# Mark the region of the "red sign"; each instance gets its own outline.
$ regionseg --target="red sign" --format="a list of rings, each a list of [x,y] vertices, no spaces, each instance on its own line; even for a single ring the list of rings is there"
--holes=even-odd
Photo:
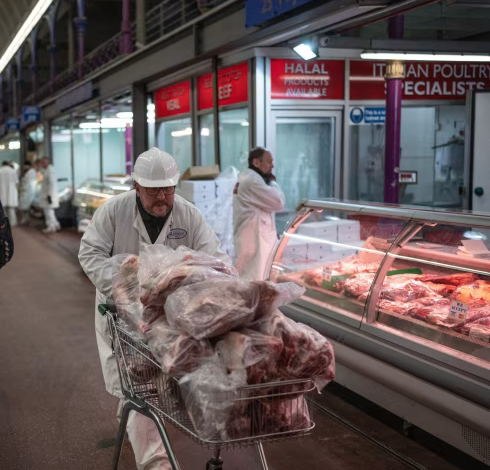
[[[248,101],[248,63],[244,62],[218,71],[218,100],[219,106],[224,106]],[[198,110],[208,109],[213,107],[213,98],[212,73],[198,78]]]
[[[448,63],[432,62],[406,62],[405,67],[405,77],[403,85],[403,100],[444,100],[465,99],[466,90],[490,88],[490,65],[477,63],[464,63],[452,62]],[[350,61],[350,100],[385,100],[385,74],[386,66],[385,62],[363,61]]]
[[[156,91],[154,96],[155,100],[156,118],[162,118],[182,114],[189,113],[191,109],[190,104],[190,81],[188,80],[183,82],[162,88]]]
[[[344,99],[344,61],[340,60],[324,60],[308,61],[292,59],[271,59],[271,95],[272,99],[322,99],[339,100]]]

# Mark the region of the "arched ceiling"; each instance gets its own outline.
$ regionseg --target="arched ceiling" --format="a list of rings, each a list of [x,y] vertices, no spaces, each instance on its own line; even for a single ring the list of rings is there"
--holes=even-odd
[[[37,2],[37,0],[0,0],[0,57],[12,40],[34,6]]]

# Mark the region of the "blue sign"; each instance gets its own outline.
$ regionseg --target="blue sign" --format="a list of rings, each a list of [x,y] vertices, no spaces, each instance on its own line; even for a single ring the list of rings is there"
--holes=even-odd
[[[41,118],[41,112],[40,107],[34,106],[23,106],[22,110],[23,122],[26,123],[38,122]]]
[[[305,4],[306,4],[314,0],[246,0],[246,27],[256,26]]]
[[[365,106],[363,107],[357,107],[351,108],[350,115],[350,125],[382,125],[385,123],[386,115],[386,107],[369,107]]]
[[[351,110],[350,115],[350,119],[353,124],[358,124],[362,123],[364,117],[364,113],[362,108],[356,107]]]
[[[8,118],[5,125],[6,129],[7,132],[12,131],[18,131],[20,128],[20,119],[18,118]]]
[[[364,124],[384,124],[386,116],[386,107],[364,107]]]

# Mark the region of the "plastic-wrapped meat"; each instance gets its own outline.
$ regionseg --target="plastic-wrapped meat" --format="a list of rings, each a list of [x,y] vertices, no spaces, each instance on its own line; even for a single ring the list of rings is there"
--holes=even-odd
[[[391,282],[381,290],[381,298],[399,302],[408,302],[423,297],[433,294],[428,287],[417,281],[411,279],[404,282]]]
[[[438,283],[441,284],[448,284],[458,286],[472,283],[478,279],[478,275],[471,273],[456,273],[458,274],[444,275],[436,275],[432,274],[426,275],[421,276],[419,279],[424,282]]]
[[[216,346],[215,349],[219,354],[228,370],[236,370],[245,369],[247,373],[247,384],[257,384],[270,381],[272,378],[277,377],[277,363],[283,348],[282,340],[276,337],[268,335],[249,329],[242,329],[242,330],[230,332],[223,336]]]
[[[255,419],[257,420],[257,425],[254,421],[252,427],[258,430],[258,434],[269,434],[281,432],[288,432],[306,430],[311,426],[311,422],[308,408],[305,396],[301,395],[290,399],[281,397],[262,400],[257,406]]]
[[[341,274],[350,274],[363,273],[367,272],[376,273],[379,268],[379,263],[374,262],[368,263],[361,261],[356,257],[354,258],[348,259],[335,263],[331,265],[332,270],[338,271],[340,275]]]
[[[277,312],[254,325],[253,328],[267,335],[272,335],[282,339],[284,346],[277,365],[277,369],[280,379],[313,379],[319,391],[334,378],[335,373],[334,354],[332,346],[320,333],[305,325],[296,322],[284,316],[281,312]]]
[[[441,296],[433,296],[429,297],[423,297],[415,300],[414,303],[417,304],[427,307],[433,306],[444,307],[449,307],[451,302],[450,300]]]
[[[204,358],[212,356],[214,352],[210,343],[208,340],[197,340],[186,334],[172,327],[165,320],[160,320],[152,324],[151,329],[148,334],[148,346],[165,373],[178,378],[197,369],[200,363]]]
[[[486,343],[490,343],[490,324],[478,324],[477,322],[473,322],[463,327],[462,332],[463,333],[474,339],[477,339]]]
[[[221,437],[224,441],[232,439],[242,439],[259,434],[256,429],[252,429],[252,419],[254,403],[250,403],[249,401],[235,401],[225,428],[222,432]]]
[[[185,247],[181,246],[174,250],[163,245],[152,246],[144,249],[140,255],[140,268],[138,277],[141,287],[141,302],[145,305],[164,305],[168,296],[180,287],[190,284],[214,278],[239,277],[235,268],[205,253],[197,252]]]
[[[374,279],[375,275],[371,273],[360,273],[362,274],[357,274],[350,278],[343,282],[344,293],[348,296],[353,297],[359,297],[364,294],[368,293],[370,289]]]
[[[119,268],[115,273],[113,277],[113,282],[112,295],[117,308],[120,315],[127,315],[130,311],[134,309],[134,303],[139,304],[139,294],[138,271],[138,256],[132,255],[128,255],[122,262]]]
[[[307,285],[308,285],[316,287],[322,287],[323,283],[323,271],[322,267],[317,269],[312,269],[307,271],[302,275],[301,280]]]
[[[399,302],[383,299],[381,299],[378,304],[378,308],[381,309],[385,310],[389,312],[402,314],[406,314],[408,310],[409,310],[412,304],[410,303]]]
[[[171,325],[182,330],[197,339],[212,338],[226,333],[234,329],[247,326],[272,312],[279,306],[292,301],[304,294],[305,289],[293,283],[274,284],[266,281],[250,281],[239,279],[222,279],[205,281],[179,288],[176,292],[169,296],[165,305],[165,310],[168,321]]]
[[[468,322],[464,325],[462,329],[462,333],[468,334],[470,328],[477,325],[481,326],[490,327],[490,316],[488,316],[469,322]]]

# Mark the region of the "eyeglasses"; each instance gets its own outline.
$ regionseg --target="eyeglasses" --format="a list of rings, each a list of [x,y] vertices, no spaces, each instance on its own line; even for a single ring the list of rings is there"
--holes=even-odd
[[[162,190],[164,195],[171,195],[175,193],[175,186],[168,186],[170,187],[152,188],[144,188],[146,189],[146,193],[150,196],[156,196]]]

